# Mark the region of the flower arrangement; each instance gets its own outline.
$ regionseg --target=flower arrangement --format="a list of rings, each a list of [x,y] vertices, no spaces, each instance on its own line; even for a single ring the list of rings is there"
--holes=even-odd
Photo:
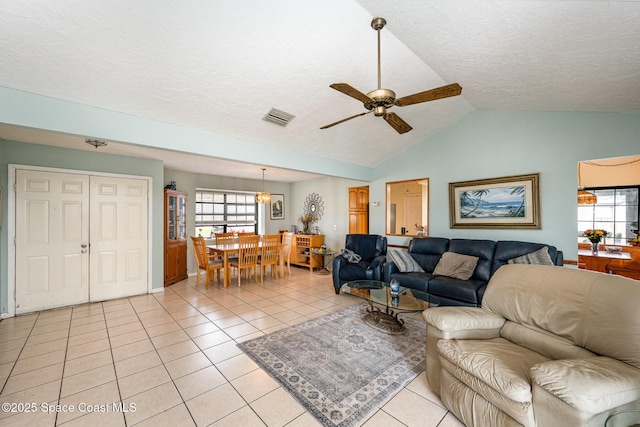
[[[304,214],[299,217],[299,221],[303,224],[303,232],[308,234],[310,225],[317,221],[316,217],[310,214],[306,213],[307,214]]]
[[[608,231],[600,229],[588,229],[583,232],[583,236],[588,238],[589,241],[593,243],[598,243],[600,242],[602,238],[609,236],[610,233]]]

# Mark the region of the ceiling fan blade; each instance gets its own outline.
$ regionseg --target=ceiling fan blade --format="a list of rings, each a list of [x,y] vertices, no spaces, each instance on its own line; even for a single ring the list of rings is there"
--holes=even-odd
[[[360,113],[343,119],[332,123],[321,127],[320,129],[325,129],[342,123],[352,119],[358,117],[371,113],[373,111],[365,111],[367,112]]]
[[[395,113],[388,113],[384,115],[385,122],[386,121],[400,134],[402,134],[412,130],[412,127],[402,119]]]
[[[330,87],[351,97],[364,103],[373,102],[371,98],[357,89],[346,83],[335,83],[330,85]]]
[[[460,95],[462,91],[462,87],[457,83],[447,85],[400,98],[395,101],[395,105],[401,107],[414,104]]]

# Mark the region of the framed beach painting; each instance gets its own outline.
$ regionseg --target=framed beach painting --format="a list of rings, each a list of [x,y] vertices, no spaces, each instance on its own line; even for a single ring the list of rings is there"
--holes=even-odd
[[[271,207],[270,220],[282,220],[285,218],[284,213],[284,194],[271,194]]]
[[[450,223],[450,228],[468,228],[541,229],[540,214],[539,173],[531,174],[487,179],[449,183]]]

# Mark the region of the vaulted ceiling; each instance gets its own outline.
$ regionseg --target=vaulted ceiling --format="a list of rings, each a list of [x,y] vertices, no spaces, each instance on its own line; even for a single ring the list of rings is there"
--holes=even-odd
[[[184,126],[296,152],[372,167],[461,119],[476,109],[623,112],[640,112],[640,1],[492,0],[298,0],[260,1],[184,0],[180,2],[160,2],[152,0],[31,0],[0,3],[0,86]],[[335,82],[346,82],[366,93],[377,88],[377,38],[369,22],[378,15],[388,20],[381,34],[381,87],[392,89],[400,97],[456,82],[464,88],[461,96],[392,109],[414,128],[401,136],[380,117],[369,114],[321,131],[321,126],[364,111],[362,103],[328,87]],[[260,178],[261,168],[230,158],[193,160],[195,156],[136,147],[135,141],[109,144],[110,153],[162,158],[168,168],[209,171],[214,162],[220,175]],[[58,135],[1,124],[0,138],[94,150],[82,142],[85,135]],[[273,106],[296,116],[285,128],[261,119]],[[293,181],[316,176],[278,168],[268,175],[271,180]]]

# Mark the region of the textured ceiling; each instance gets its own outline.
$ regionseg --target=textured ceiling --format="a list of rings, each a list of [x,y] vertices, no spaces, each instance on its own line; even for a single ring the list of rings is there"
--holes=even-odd
[[[7,87],[212,132],[252,142],[371,167],[463,118],[475,109],[636,112],[640,110],[640,7],[639,1],[489,0],[335,0],[223,1],[187,0],[173,2],[110,0],[34,0],[0,3],[0,86]],[[389,23],[382,32],[382,86],[393,90],[400,97],[457,81],[463,88],[462,96],[394,109],[414,130],[400,136],[383,120],[370,114],[322,131],[319,127],[365,110],[360,103],[328,87],[333,82],[347,82],[366,93],[376,88],[376,35],[369,25],[373,16],[383,16]],[[113,153],[163,158],[168,168],[200,170],[193,157],[146,150],[131,144],[110,144]],[[75,147],[81,139],[1,126],[0,138]],[[261,170],[254,165],[222,162],[219,174],[260,178]],[[297,116],[285,129],[261,120],[272,106]],[[282,170],[272,172],[272,180],[292,181],[313,176]],[[211,162],[201,167],[211,170]]]

